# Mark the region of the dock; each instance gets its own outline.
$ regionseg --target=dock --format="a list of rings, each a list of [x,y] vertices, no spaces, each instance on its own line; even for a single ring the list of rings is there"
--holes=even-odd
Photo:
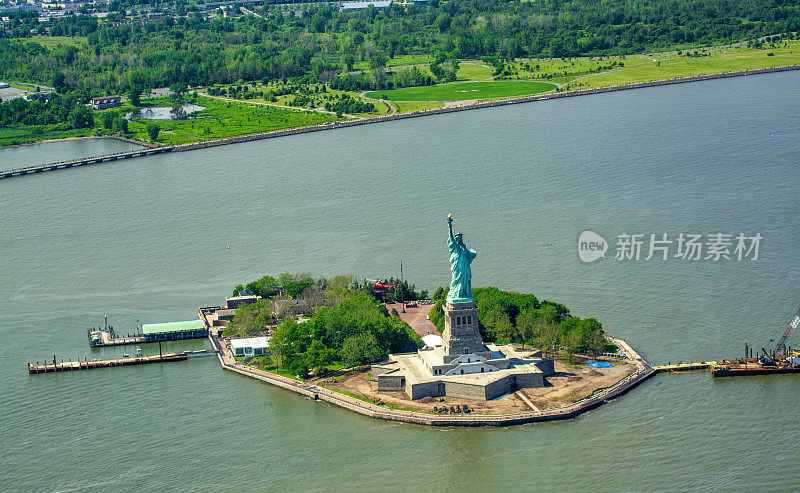
[[[662,365],[657,365],[652,367],[657,373],[670,372],[675,373],[697,371],[705,371],[720,363],[716,361],[702,361],[700,362],[685,363]]]
[[[145,324],[138,327],[136,335],[118,336],[112,327],[106,323],[105,328],[93,329],[87,329],[90,347],[102,347],[128,345],[156,342],[204,338],[207,336],[208,332],[201,319],[187,321],[152,324]]]
[[[138,150],[101,156],[82,158],[78,159],[47,164],[13,169],[0,172],[0,179],[8,178],[30,174],[69,168],[87,165],[104,163],[119,160],[146,156],[168,152],[173,150],[173,146],[164,146],[166,147],[153,148]]]
[[[51,362],[27,364],[29,374],[49,373],[71,371],[76,371],[123,366],[127,366],[166,362],[183,361],[191,358],[206,357],[215,355],[217,350],[211,349],[187,351],[176,353],[171,353],[152,355],[147,355],[105,359],[82,360],[58,362],[55,354]]]
[[[167,353],[169,354],[158,355],[138,356],[107,359],[83,360],[63,362],[57,362],[55,356],[52,363],[36,364],[28,363],[28,372],[32,374],[85,370],[121,366],[137,365],[161,362],[183,361],[188,359],[188,355],[183,353]]]

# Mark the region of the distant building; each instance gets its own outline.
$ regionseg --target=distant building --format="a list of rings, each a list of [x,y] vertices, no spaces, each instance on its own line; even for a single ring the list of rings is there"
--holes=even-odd
[[[374,0],[370,1],[360,1],[344,2],[340,10],[354,10],[363,9],[368,7],[372,5],[376,8],[387,8],[392,5],[392,0]]]
[[[231,339],[230,344],[231,349],[236,357],[257,356],[261,356],[267,354],[269,337],[256,337],[254,338]]]
[[[235,315],[235,309],[220,309],[215,312],[217,316],[215,321],[232,321]],[[225,325],[220,323],[214,325]]]
[[[256,302],[260,297],[251,294],[245,295],[241,295],[242,292],[240,290],[240,295],[235,297],[226,298],[226,308],[231,309],[235,309],[242,305],[250,304]]]
[[[117,95],[113,96],[109,96],[97,97],[91,99],[91,103],[92,107],[96,110],[100,110],[115,107],[121,106],[121,97]]]

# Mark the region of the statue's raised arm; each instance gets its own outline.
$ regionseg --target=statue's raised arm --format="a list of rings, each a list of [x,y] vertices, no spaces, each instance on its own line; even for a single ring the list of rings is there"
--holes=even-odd
[[[447,223],[448,221],[449,231],[449,236],[450,240],[454,240],[454,237],[452,227],[452,214],[448,214]]]

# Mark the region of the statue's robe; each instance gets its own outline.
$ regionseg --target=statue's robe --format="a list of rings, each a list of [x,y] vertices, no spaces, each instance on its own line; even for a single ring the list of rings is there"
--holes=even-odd
[[[474,301],[471,292],[471,269],[470,265],[477,254],[474,250],[468,249],[463,243],[459,243],[453,238],[449,238],[448,243],[450,254],[451,272],[452,274],[449,293],[447,299],[451,302],[463,302]]]

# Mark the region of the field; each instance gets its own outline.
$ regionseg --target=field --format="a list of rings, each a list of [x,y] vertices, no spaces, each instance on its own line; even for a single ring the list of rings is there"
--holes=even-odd
[[[461,62],[457,71],[457,81],[480,81],[490,79],[494,72],[493,68],[481,64]]]
[[[79,46],[86,43],[87,37],[48,36],[36,36],[31,38],[11,38],[14,40],[21,43],[34,42],[50,49],[58,45],[73,46]]]
[[[146,129],[148,124],[155,123],[161,130],[156,141],[166,144],[178,144],[245,134],[312,125],[336,120],[335,115],[234,102],[230,102],[199,96],[196,103],[207,108],[200,113],[201,118],[181,120],[154,120],[135,118],[130,121],[129,128],[134,139],[149,140]],[[155,105],[171,106],[170,102],[166,97],[147,101]]]
[[[501,97],[509,97],[547,92],[556,88],[553,84],[537,81],[492,81],[490,82],[474,82],[441,84],[431,86],[413,87],[391,90],[370,92],[365,95],[368,97],[378,99],[385,94],[391,101],[445,101],[494,98]]]
[[[682,57],[658,57],[655,62],[651,60],[626,64],[626,67],[616,69],[610,72],[590,75],[576,80],[570,83],[570,88],[585,87],[597,87],[634,82],[639,82],[698,75],[796,64],[800,63],[800,51],[796,47],[794,53],[784,52],[789,50],[759,50],[755,53],[718,54],[707,57],[692,58]],[[774,56],[766,55],[770,51]]]
[[[743,46],[721,46],[691,49],[692,56],[687,56],[687,51],[678,51],[622,57],[558,59],[519,59],[507,64],[498,80],[544,80],[563,85],[569,84],[565,89],[580,89],[689,76],[796,64],[800,63],[800,41],[782,41],[774,45],[767,45],[760,49]]]
[[[398,113],[404,113],[422,110],[440,108],[444,106],[444,104],[440,102],[429,102],[403,101],[398,102],[392,102],[397,108]]]
[[[74,137],[80,137],[92,135],[92,129],[67,129],[68,125],[61,124],[53,125],[29,126],[23,125],[4,127],[0,128],[0,148],[21,144],[53,139],[64,139]]]

